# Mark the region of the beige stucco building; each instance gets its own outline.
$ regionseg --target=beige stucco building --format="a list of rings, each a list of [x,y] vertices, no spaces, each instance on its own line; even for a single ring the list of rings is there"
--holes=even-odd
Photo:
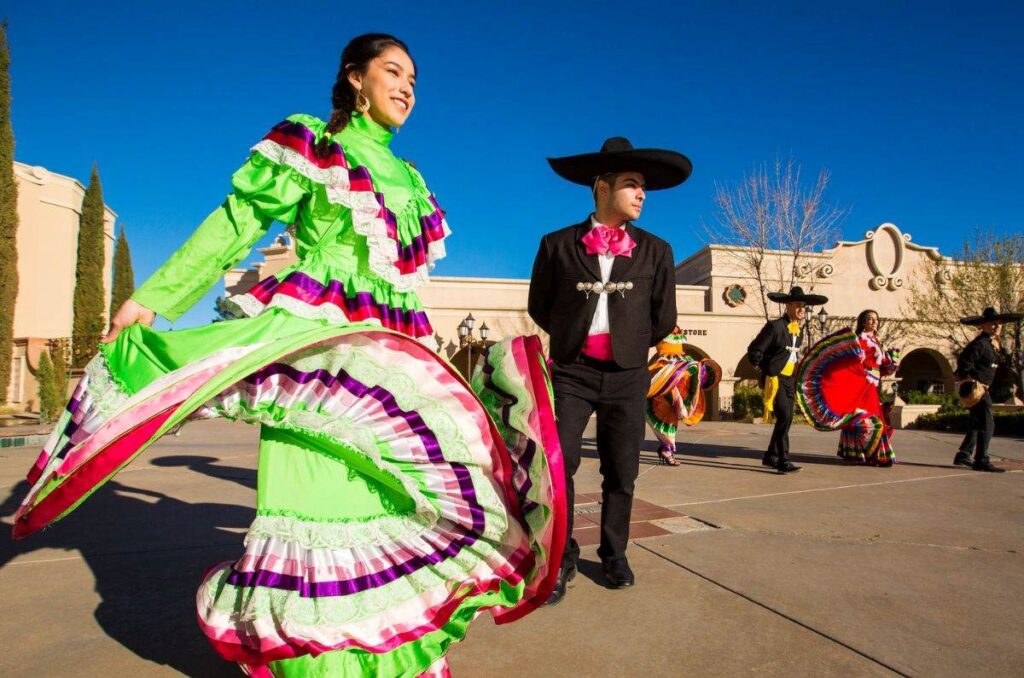
[[[14,162],[14,172],[18,195],[17,205],[19,222],[17,238],[19,283],[15,309],[14,328],[15,345],[12,360],[12,376],[7,393],[9,406],[18,410],[38,410],[38,389],[34,376],[41,351],[45,350],[50,340],[70,337],[72,333],[73,303],[79,222],[85,186],[76,179],[51,172],[43,168]],[[105,206],[105,250],[104,289],[109,300],[116,214]]]
[[[918,245],[895,225],[887,222],[867,232],[862,240],[838,242],[832,249],[803,255],[796,263],[788,252],[769,252],[762,270],[767,274],[766,286],[770,290],[788,289],[791,282],[830,299],[824,307],[830,317],[823,329],[815,318],[808,325],[814,339],[853,323],[856,316],[865,309],[875,309],[883,321],[908,318],[910,290],[915,277],[934,274],[933,263],[946,260],[937,249]],[[676,268],[677,282],[700,286],[707,291],[704,309],[680,308],[680,322],[697,352],[719,361],[724,375],[717,398],[721,408],[728,409],[734,388],[739,382],[757,378],[745,355],[746,347],[766,320],[756,279],[748,271],[741,248],[709,245],[683,260]],[[950,391],[955,360],[952,344],[930,345],[908,333],[897,341],[904,354],[897,377],[903,390]],[[777,318],[782,309],[769,301],[768,314]]]
[[[678,323],[687,333],[692,354],[715,359],[723,367],[723,380],[711,396],[711,417],[731,408],[732,395],[737,384],[756,377],[745,357],[746,347],[766,320],[756,280],[742,264],[742,249],[712,244],[686,257],[676,266]],[[831,249],[804,255],[796,262],[795,283],[829,297],[825,308],[831,318],[824,331],[832,331],[868,307],[877,310],[882,318],[904,318],[913,276],[931,274],[929,263],[945,259],[937,249],[918,245],[895,225],[886,223],[867,232],[862,240],[838,243]],[[516,279],[436,277],[420,290],[420,297],[443,344],[458,342],[457,325],[471,311],[479,324],[486,321],[493,339],[510,334],[542,333],[529,318],[526,311],[529,280]],[[952,387],[953,346],[927,346],[907,336],[901,339],[904,357],[898,377],[906,390],[943,391]],[[261,250],[264,260],[249,268],[230,271],[225,279],[228,295],[245,291],[253,284],[296,260],[289,236],[282,236],[271,246]],[[787,288],[793,279],[794,261],[790,252],[769,252],[764,266],[770,290]],[[818,338],[823,332],[815,320],[809,326]],[[774,317],[780,312],[776,304],[769,304],[768,313]]]

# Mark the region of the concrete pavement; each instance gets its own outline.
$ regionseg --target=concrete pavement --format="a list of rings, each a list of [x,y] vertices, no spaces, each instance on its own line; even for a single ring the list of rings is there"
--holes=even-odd
[[[759,466],[770,431],[768,426],[707,422],[680,435],[683,467],[657,467],[653,441],[646,444],[637,488],[636,535],[629,553],[639,583],[632,589],[614,592],[603,587],[594,546],[584,547],[581,571],[563,603],[501,628],[482,616],[450,656],[455,677],[532,675],[645,676],[807,675],[1020,676],[1024,671],[1024,440],[997,438],[992,455],[1012,472],[995,476],[950,466],[959,438],[944,433],[898,431],[895,443],[900,463],[890,470],[842,466],[832,456],[837,437],[795,425],[792,438],[799,474],[781,477]],[[238,671],[215,656],[194,624],[193,595],[202,572],[211,564],[237,557],[255,499],[255,429],[221,422],[199,422],[164,440],[57,526],[20,544],[0,535],[0,586],[8,611],[2,623],[8,650],[0,656],[0,675],[148,675],[235,676]],[[21,480],[36,450],[10,447],[0,451],[0,480],[7,488],[1,513],[6,523],[26,488]],[[591,493],[600,491],[596,455],[591,448],[577,478],[584,526],[598,520]]]

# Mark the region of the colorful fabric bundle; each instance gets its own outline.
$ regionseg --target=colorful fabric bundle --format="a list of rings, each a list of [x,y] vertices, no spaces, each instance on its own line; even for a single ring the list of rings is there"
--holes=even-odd
[[[685,335],[677,328],[672,333],[656,346],[656,354],[647,367],[651,375],[651,383],[647,396],[646,418],[660,443],[660,450],[671,452],[675,451],[675,436],[679,425],[693,426],[703,419],[706,406],[704,392],[713,388],[720,382],[722,374],[720,366],[711,359],[697,360],[686,355],[684,351]]]
[[[801,409],[815,428],[822,431],[841,430],[838,455],[847,461],[889,466],[896,460],[891,443],[892,429],[888,420],[888,414],[880,400],[877,382],[872,379],[865,364],[865,349],[852,329],[847,328],[826,337],[813,346],[797,368],[797,399]]]

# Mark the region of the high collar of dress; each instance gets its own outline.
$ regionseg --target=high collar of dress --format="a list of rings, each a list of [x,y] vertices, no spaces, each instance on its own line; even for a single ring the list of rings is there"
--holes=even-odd
[[[380,125],[369,116],[356,112],[352,116],[346,128],[381,145],[388,146],[394,135],[394,133],[389,129]]]

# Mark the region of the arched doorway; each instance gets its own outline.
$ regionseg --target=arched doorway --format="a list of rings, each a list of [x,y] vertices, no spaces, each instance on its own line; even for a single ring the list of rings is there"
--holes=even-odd
[[[899,389],[902,395],[910,391],[916,391],[926,393],[947,393],[953,390],[953,370],[947,359],[937,350],[929,348],[918,348],[912,350],[903,357],[896,375],[900,380]]]
[[[750,362],[745,353],[735,368],[733,376],[737,379],[737,386],[757,387],[759,385],[760,375],[759,373]]]
[[[706,404],[705,418],[709,420],[718,420],[720,411],[720,402],[719,385],[717,383],[710,391],[705,392]],[[683,349],[685,354],[695,359],[700,360],[711,358],[706,351],[698,347],[688,343],[683,343]]]

